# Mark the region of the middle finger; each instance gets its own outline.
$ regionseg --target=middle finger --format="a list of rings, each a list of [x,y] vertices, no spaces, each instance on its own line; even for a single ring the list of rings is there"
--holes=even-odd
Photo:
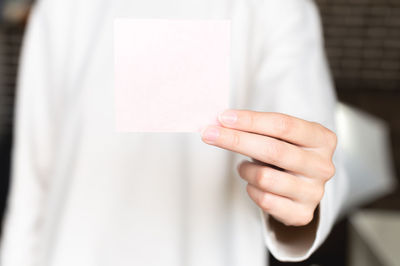
[[[287,172],[276,169],[268,166],[262,165],[248,161],[243,161],[238,168],[239,175],[249,183],[263,191],[272,193],[280,196],[289,198],[295,201],[307,203],[316,201],[319,201],[321,193],[324,192],[319,188],[323,186],[317,186],[313,185],[312,181],[303,177],[295,176]]]

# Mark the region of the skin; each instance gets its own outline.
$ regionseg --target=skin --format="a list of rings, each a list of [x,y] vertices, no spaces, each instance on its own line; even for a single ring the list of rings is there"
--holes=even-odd
[[[205,143],[245,155],[253,159],[249,161],[243,161],[238,167],[238,174],[248,183],[247,192],[251,199],[263,210],[282,223],[288,226],[305,226],[313,220],[314,212],[318,206],[324,194],[325,183],[335,175],[335,169],[332,159],[337,143],[337,137],[332,131],[317,123],[307,121],[280,113],[257,112],[245,110],[227,110],[219,116],[220,126],[208,126],[202,133],[202,139]]]

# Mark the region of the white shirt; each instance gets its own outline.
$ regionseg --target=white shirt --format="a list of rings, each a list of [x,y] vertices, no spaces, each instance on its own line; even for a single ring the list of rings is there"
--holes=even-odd
[[[67,0],[42,0],[36,5],[30,19],[24,42],[18,84],[16,126],[12,171],[12,186],[2,243],[1,266],[19,266],[180,265],[266,265],[266,245],[277,259],[295,261],[308,257],[326,238],[344,202],[347,184],[339,162],[336,163],[337,175],[326,185],[326,192],[320,206],[319,221],[315,236],[312,231],[292,234],[288,242],[281,241],[279,236],[286,233],[269,228],[266,217],[247,196],[244,183],[236,173],[236,164],[242,157],[202,143],[198,134],[178,133],[116,133],[114,128],[112,30],[113,19],[117,17],[142,18],[205,19],[232,19],[232,84],[231,107],[263,111],[277,111],[318,122],[333,130],[335,98],[323,53],[319,16],[313,2],[306,0],[169,0],[123,1]]]

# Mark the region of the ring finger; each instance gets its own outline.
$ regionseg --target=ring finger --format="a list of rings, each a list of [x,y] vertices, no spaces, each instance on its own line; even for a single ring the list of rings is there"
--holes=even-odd
[[[260,190],[278,195],[300,202],[310,202],[314,201],[314,195],[316,200],[318,199],[318,195],[312,185],[310,180],[306,180],[302,177],[298,177],[286,172],[267,166],[247,161],[243,161],[238,167],[239,175],[250,184],[260,189]]]

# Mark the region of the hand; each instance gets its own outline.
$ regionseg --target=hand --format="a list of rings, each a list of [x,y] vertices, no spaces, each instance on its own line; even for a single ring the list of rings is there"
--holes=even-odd
[[[307,121],[279,113],[269,113],[240,110],[227,110],[218,117],[222,126],[209,126],[202,133],[202,138],[205,143],[213,145],[251,157],[254,161],[243,161],[238,168],[239,175],[248,182],[247,191],[251,199],[262,209],[284,224],[290,226],[303,226],[309,224],[313,219],[314,211],[323,197],[325,183],[336,173],[332,158],[337,142],[336,134],[317,123]]]

